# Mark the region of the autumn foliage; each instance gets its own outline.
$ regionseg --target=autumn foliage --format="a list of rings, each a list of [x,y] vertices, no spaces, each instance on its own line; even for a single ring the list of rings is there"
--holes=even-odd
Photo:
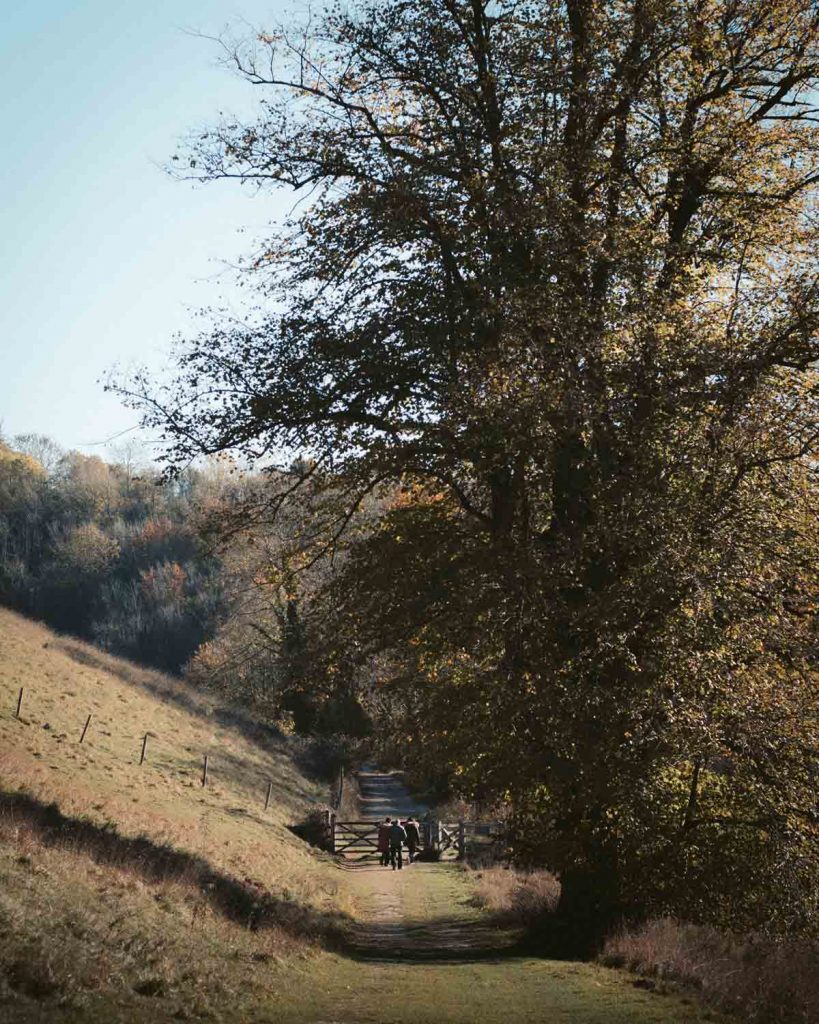
[[[241,326],[222,320],[183,350],[177,380],[164,390],[139,377],[121,386],[167,438],[171,466],[201,451],[237,451],[250,458],[297,450],[312,461],[303,481],[330,489],[338,514],[317,519],[329,551],[340,546],[361,502],[385,488],[407,492],[386,506],[376,529],[348,538],[340,568],[316,598],[328,615],[328,647],[372,668],[368,685],[386,711],[384,732],[412,733],[417,761],[444,768],[462,792],[512,805],[519,857],[557,872],[568,939],[583,945],[621,917],[675,911],[695,920],[816,930],[819,836],[815,797],[819,707],[816,688],[817,526],[817,249],[819,18],[807,0],[415,0],[364,0],[350,10],[333,7],[309,32],[271,32],[225,53],[265,100],[251,124],[226,120],[196,138],[187,164],[195,176],[290,187],[311,200],[248,264],[259,277],[261,305]]]

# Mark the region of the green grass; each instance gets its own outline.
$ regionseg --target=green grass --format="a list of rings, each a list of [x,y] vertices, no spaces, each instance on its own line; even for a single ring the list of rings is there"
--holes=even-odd
[[[310,970],[310,981],[296,1005],[290,997],[275,1003],[278,1018],[274,1016],[274,1004],[245,1019],[249,1021],[333,1021],[365,1024],[476,1024],[513,1024],[570,1022],[574,1024],[683,1024],[715,1019],[676,997],[636,991],[625,976],[594,966],[522,959],[487,963],[448,965],[361,965],[341,960],[318,971]]]
[[[571,1022],[577,1024],[690,1024],[715,1018],[678,995],[635,989],[631,976],[594,965],[516,957],[501,950],[497,956],[487,956],[484,941],[491,933],[484,914],[473,905],[474,890],[469,876],[453,865],[417,865],[400,873],[376,868],[369,872],[350,872],[350,882],[361,916],[376,926],[368,941],[378,937],[378,925],[400,920],[410,936],[410,947],[384,963],[325,957],[311,969],[311,983],[296,1003],[286,997],[276,1003],[281,1021],[393,1022],[397,1024],[445,1022],[452,1024],[516,1024],[520,1022]],[[456,943],[453,963],[431,963],[417,947],[433,943],[438,930],[445,936],[454,928],[460,937],[474,929],[480,933],[474,958]],[[262,1010],[250,1020],[273,1020]],[[383,952],[390,953],[390,938],[384,938]]]

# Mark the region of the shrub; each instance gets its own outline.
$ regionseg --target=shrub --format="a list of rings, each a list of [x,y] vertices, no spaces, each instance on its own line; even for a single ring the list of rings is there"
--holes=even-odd
[[[707,1001],[720,1009],[739,1014],[750,1024],[817,1024],[819,1020],[819,944],[805,939],[785,939],[756,934],[740,936],[711,927],[681,923],[672,918],[658,918],[636,929],[622,929],[606,941],[601,960],[611,966],[623,966],[642,974],[680,982],[697,987]]]
[[[530,924],[555,910],[560,894],[560,884],[552,873],[540,870],[523,871],[501,866],[494,866],[479,870],[474,873],[476,888],[474,899],[476,904],[497,915],[522,925]]]

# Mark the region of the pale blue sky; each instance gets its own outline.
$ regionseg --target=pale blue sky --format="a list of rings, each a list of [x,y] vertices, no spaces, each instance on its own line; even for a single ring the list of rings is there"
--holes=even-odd
[[[33,431],[49,434],[62,445],[105,455],[105,440],[133,425],[137,420],[96,382],[114,364],[146,363],[161,372],[173,335],[191,325],[193,309],[236,296],[222,262],[236,257],[291,205],[288,197],[259,197],[227,181],[200,187],[174,181],[160,170],[187,131],[213,121],[219,111],[242,111],[255,101],[253,91],[218,66],[216,47],[185,30],[216,34],[230,24],[239,32],[243,20],[255,26],[269,25],[294,5],[283,0],[15,0],[4,5],[0,44],[0,129],[5,146],[0,168],[3,244],[0,253],[0,417],[4,435]]]

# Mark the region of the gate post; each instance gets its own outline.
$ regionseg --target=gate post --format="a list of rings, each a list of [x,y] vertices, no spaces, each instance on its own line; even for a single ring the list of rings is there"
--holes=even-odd
[[[458,852],[458,858],[462,861],[465,857],[465,825],[463,821],[459,821],[458,826],[458,838],[457,842]]]
[[[329,813],[330,845],[330,852],[335,855],[336,849],[336,839],[335,835],[336,815],[334,811]]]

